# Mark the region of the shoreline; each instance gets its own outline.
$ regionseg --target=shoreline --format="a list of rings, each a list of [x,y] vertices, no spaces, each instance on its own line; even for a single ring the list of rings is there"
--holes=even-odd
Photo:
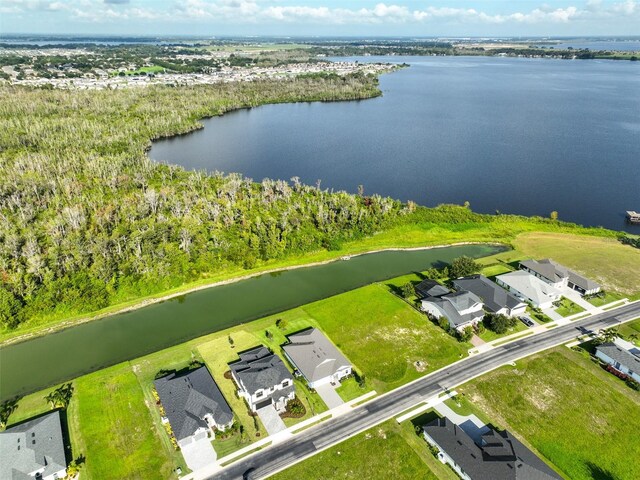
[[[337,254],[336,258],[282,267],[277,267],[229,278],[191,287],[185,286],[183,290],[171,293],[159,293],[157,297],[142,299],[134,304],[103,313],[90,314],[76,319],[62,321],[52,326],[31,333],[27,333],[4,340],[0,342],[0,348],[27,341],[42,336],[55,333],[82,324],[133,311],[176,298],[207,289],[251,279],[259,276],[324,265],[339,261],[347,261],[352,258],[372,254],[395,251],[417,251],[468,245],[510,246],[506,243],[500,242],[457,242],[455,243],[413,247],[390,247],[349,254]]]

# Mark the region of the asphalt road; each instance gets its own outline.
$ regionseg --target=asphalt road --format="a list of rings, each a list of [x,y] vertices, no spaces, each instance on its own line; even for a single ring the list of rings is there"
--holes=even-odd
[[[640,302],[618,308],[536,334],[467,358],[386,394],[376,398],[344,415],[321,423],[317,426],[297,434],[289,440],[267,448],[248,458],[239,460],[210,478],[212,480],[253,478],[265,478],[305,457],[309,456],[324,448],[338,443],[360,432],[383,422],[427,399],[446,390],[451,389],[498,367],[534,353],[568,342],[585,333],[615,326],[622,322],[640,317]]]

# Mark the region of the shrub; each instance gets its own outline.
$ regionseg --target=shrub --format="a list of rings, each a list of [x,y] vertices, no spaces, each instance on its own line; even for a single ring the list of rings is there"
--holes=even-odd
[[[402,296],[406,299],[411,298],[409,297],[415,296],[415,288],[412,282],[408,282],[402,286]]]

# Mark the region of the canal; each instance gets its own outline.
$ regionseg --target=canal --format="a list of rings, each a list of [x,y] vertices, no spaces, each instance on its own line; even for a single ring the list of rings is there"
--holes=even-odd
[[[422,250],[381,252],[358,256],[348,260],[264,275],[199,291],[136,310],[77,325],[55,333],[0,348],[0,401],[29,393],[123,361],[128,360],[213,332],[347,291],[373,282],[380,281],[414,271],[422,271],[434,266],[441,266],[462,255],[478,258],[503,251],[505,247],[486,245],[465,245]]]

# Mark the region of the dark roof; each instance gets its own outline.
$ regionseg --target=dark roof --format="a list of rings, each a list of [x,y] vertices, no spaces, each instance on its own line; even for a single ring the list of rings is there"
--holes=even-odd
[[[167,417],[177,440],[181,440],[194,434],[199,427],[207,428],[207,424],[204,418],[206,414],[210,414],[218,425],[225,425],[233,421],[233,413],[207,368],[203,366],[194,370],[178,374],[174,373],[156,380],[154,384]]]
[[[229,365],[231,370],[241,382],[247,392],[252,394],[259,390],[270,388],[281,383],[286,379],[292,379],[292,375],[278,356],[271,353],[265,346],[260,346],[239,354],[240,360]]]
[[[437,307],[440,311],[449,321],[454,328],[472,321],[477,318],[483,316],[482,312],[475,312],[462,314],[460,313],[478,303],[482,303],[481,299],[471,292],[465,291],[457,291],[459,292],[449,293],[440,297],[426,297],[421,301],[430,303]]]
[[[568,271],[566,268],[548,259],[544,259],[539,261],[533,260],[528,260],[520,262],[520,265],[536,273],[554,283],[558,282],[569,276]]]
[[[6,429],[4,432],[0,432],[0,478],[8,480],[26,478],[32,479],[29,474],[44,467],[43,477],[49,476],[66,468],[66,462],[60,415],[59,411],[55,411],[48,414]]]
[[[426,279],[415,286],[415,290],[417,295],[420,299],[427,297],[438,297],[450,293],[449,289],[448,289],[436,281],[430,279]]]
[[[482,275],[473,275],[460,278],[453,281],[454,286],[460,290],[464,290],[469,291],[481,298],[486,308],[493,313],[505,308],[511,309],[523,304],[525,304],[514,295]]]
[[[345,357],[318,329],[313,328],[293,335],[288,336],[290,343],[283,346],[283,349],[291,360],[310,383],[331,376],[344,367],[350,367],[351,365]]]
[[[607,342],[609,343],[604,343],[596,347],[596,349],[622,365],[623,365],[633,372],[640,373],[640,358],[613,342]]]
[[[458,426],[445,417],[437,419],[423,427],[424,432],[470,477],[474,480],[543,480],[560,479],[562,478],[525,446],[507,431],[499,432],[491,430],[483,435],[481,439],[482,445],[478,445]]]

